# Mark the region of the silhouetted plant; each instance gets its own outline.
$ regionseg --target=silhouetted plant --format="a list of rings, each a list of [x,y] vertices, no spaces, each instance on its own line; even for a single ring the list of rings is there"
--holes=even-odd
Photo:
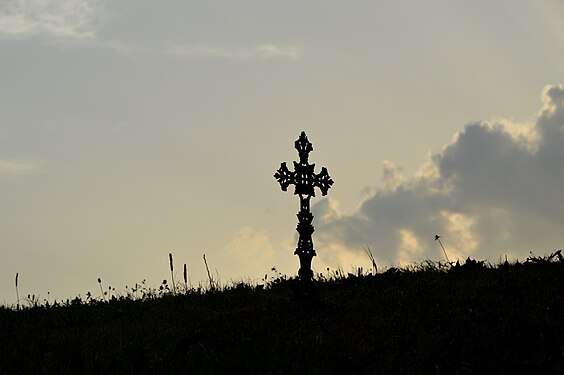
[[[437,241],[440,245],[443,251],[447,262],[450,263],[450,261],[448,257],[447,253],[441,241],[440,240],[441,236],[439,235],[435,235],[435,241]]]
[[[15,281],[15,286],[17,299],[16,302],[17,308],[19,311],[19,305],[20,299],[19,299],[18,282],[18,278],[19,274],[17,273],[16,272]]]
[[[288,281],[289,280],[287,276],[279,272],[277,268],[272,266],[271,270],[275,274],[269,278],[268,279],[268,275],[265,275],[265,288],[272,289],[272,288],[276,288],[282,285]]]
[[[187,266],[185,262],[183,266],[183,270],[184,288],[186,294],[188,291],[188,277]]]
[[[364,250],[365,250],[365,252],[369,258],[372,264],[372,274],[375,275],[378,271],[377,265],[374,257],[372,251],[368,245]]]
[[[465,272],[474,271],[486,268],[486,266],[485,261],[477,261],[468,257],[465,262],[462,266],[458,260],[457,261],[451,271],[456,272],[467,271]]]
[[[206,258],[205,254],[204,253],[203,258],[206,269],[208,277],[210,288],[212,291],[216,290],[216,286],[213,278],[210,273]]]
[[[105,302],[106,298],[106,294],[103,290],[102,286],[102,282],[101,278],[98,278],[97,280],[100,288],[101,293],[101,297]]]
[[[171,275],[172,287],[172,291],[175,295],[176,293],[176,288],[174,278],[174,272],[173,261],[173,257],[172,253],[169,253],[169,262]]]
[[[28,294],[27,297],[26,302],[28,306],[28,307],[32,308],[40,306],[39,297],[34,294]]]
[[[562,255],[562,250],[558,250],[554,252],[551,254],[543,256],[545,257],[536,256],[531,252],[530,251],[530,256],[526,259],[526,263],[533,263],[542,264],[558,262],[562,262],[564,261],[564,257]]]

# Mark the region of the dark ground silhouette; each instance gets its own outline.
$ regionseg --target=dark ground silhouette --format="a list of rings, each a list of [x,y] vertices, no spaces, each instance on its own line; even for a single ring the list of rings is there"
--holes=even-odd
[[[0,308],[0,374],[129,373],[186,373],[337,374],[408,373],[467,374],[474,373],[509,374],[515,373],[548,374],[564,373],[564,260],[555,253],[552,257],[530,258],[526,262],[513,264],[505,263],[492,267],[471,259],[449,267],[430,262],[408,269],[392,269],[375,275],[351,274],[346,276],[336,270],[316,277],[317,297],[307,301],[294,299],[294,288],[300,281],[278,275],[261,288],[242,284],[225,289],[206,292],[191,290],[173,295],[171,291],[159,297],[149,294],[142,299],[114,298],[109,301],[76,299],[58,307],[35,306],[20,310]]]

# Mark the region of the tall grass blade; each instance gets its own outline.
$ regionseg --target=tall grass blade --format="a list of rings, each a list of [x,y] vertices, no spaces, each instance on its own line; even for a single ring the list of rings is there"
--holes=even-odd
[[[377,272],[377,265],[375,261],[375,259],[371,250],[369,246],[368,245],[365,249],[364,248],[365,252],[371,261],[372,262],[373,270],[373,274],[374,276]]]
[[[209,281],[211,290],[215,290],[214,280],[213,279],[210,273],[206,258],[205,254],[204,253],[203,258],[205,265],[208,276]]]
[[[189,291],[188,290],[188,277],[187,266],[188,265],[184,264],[183,269],[183,276],[185,287],[185,292]]]
[[[16,305],[17,303],[17,308],[19,311],[19,298],[18,283],[18,279],[19,273],[16,273],[15,280],[15,284],[17,300]]]

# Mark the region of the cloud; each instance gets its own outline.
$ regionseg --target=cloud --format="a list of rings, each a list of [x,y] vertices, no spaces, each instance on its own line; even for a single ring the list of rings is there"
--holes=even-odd
[[[33,174],[37,172],[38,168],[37,164],[31,162],[12,160],[0,160],[0,177],[7,176],[22,175],[26,175]]]
[[[298,46],[278,46],[271,44],[263,44],[255,47],[255,55],[263,59],[280,58],[295,60],[299,59],[303,54],[303,48]]]
[[[231,60],[257,60],[280,59],[296,60],[302,57],[304,52],[302,47],[294,45],[290,45],[280,46],[272,44],[262,44],[247,48],[231,48],[208,45],[200,45],[180,44],[168,43],[165,48],[166,54],[177,57],[192,58],[226,59]]]
[[[105,0],[3,0],[0,4],[0,38],[9,39],[22,39],[35,37],[85,39],[95,38],[97,24],[102,18]]]
[[[153,53],[184,58],[197,58],[239,60],[273,60],[277,59],[298,60],[304,55],[303,46],[295,45],[258,44],[253,46],[241,47],[216,46],[207,44],[151,43],[125,42],[118,39],[102,39],[97,34],[99,27],[114,16],[110,9],[111,2],[107,0],[0,0],[0,40],[22,40],[34,38],[61,47],[79,47],[109,49],[115,52],[127,55],[135,53]]]
[[[502,119],[468,124],[443,150],[431,156],[411,178],[405,178],[394,164],[388,161],[383,162],[383,185],[375,189],[352,215],[343,215],[334,203],[324,200],[313,207],[322,215],[316,218],[316,243],[318,248],[345,247],[349,252],[360,253],[365,246],[370,246],[379,262],[396,264],[429,259],[444,259],[439,245],[434,240],[434,234],[440,234],[450,259],[472,257],[497,261],[503,254],[523,258],[531,251],[541,254],[561,247],[564,243],[564,200],[561,195],[564,190],[564,86],[553,85],[544,87],[542,95],[542,107],[534,123],[522,124]],[[321,257],[328,258],[332,255],[319,252]]]
[[[227,263],[225,265],[232,269],[237,269],[241,275],[254,275],[258,272],[261,274],[269,270],[273,265],[274,249],[265,231],[257,231],[249,227],[244,227],[236,232],[229,244],[226,245],[222,251],[222,257]]]

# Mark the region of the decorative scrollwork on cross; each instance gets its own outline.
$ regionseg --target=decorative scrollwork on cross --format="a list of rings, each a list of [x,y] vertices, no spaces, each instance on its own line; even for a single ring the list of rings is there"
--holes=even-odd
[[[308,164],[309,152],[313,151],[313,146],[309,141],[305,132],[302,131],[300,137],[295,142],[295,149],[298,151],[300,162],[293,161],[295,171],[290,171],[287,166],[286,162],[282,162],[280,168],[275,172],[274,176],[279,183],[283,191],[286,191],[290,185],[294,185],[294,195],[300,195],[300,210],[297,215],[298,219],[298,224],[296,229],[299,234],[299,238],[297,247],[294,253],[299,256],[300,262],[300,269],[298,273],[301,280],[311,280],[313,276],[313,272],[311,269],[311,262],[316,253],[313,247],[312,235],[315,229],[312,224],[313,216],[310,210],[310,199],[315,196],[315,187],[319,188],[324,197],[333,184],[333,181],[329,175],[327,170],[324,166],[319,174],[315,174],[315,164]]]

